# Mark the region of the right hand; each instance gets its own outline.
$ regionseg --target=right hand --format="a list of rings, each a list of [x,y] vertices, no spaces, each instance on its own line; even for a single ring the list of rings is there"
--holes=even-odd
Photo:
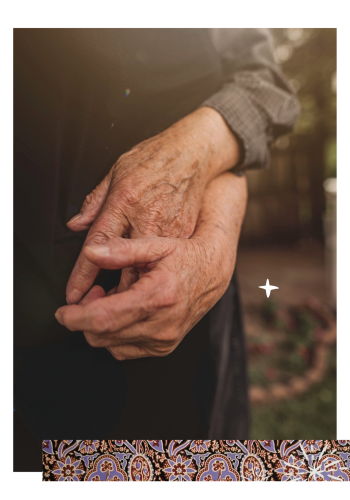
[[[236,177],[231,174],[224,174],[212,182],[206,191],[196,230],[191,239],[157,237],[132,239],[114,238],[101,245],[89,245],[84,248],[84,255],[92,264],[107,269],[119,269],[131,266],[137,270],[140,278],[126,291],[106,296],[100,287],[94,286],[80,304],[61,307],[56,314],[57,320],[72,331],[83,330],[88,342],[95,347],[105,347],[119,360],[151,356],[164,356],[173,351],[183,338],[204,315],[209,311],[225,292],[233,272],[240,229],[244,214],[246,199],[246,179]]]
[[[194,231],[204,192],[210,181],[222,172],[233,166],[239,158],[239,144],[219,113],[211,108],[200,108],[156,136],[139,144],[120,158],[99,186],[87,197],[80,214],[69,222],[69,228],[75,231],[85,230],[91,227],[83,246],[107,242],[111,238],[124,235],[130,238],[137,238],[147,236],[160,236],[182,238],[189,238]],[[68,305],[79,302],[92,285],[100,269],[96,264],[89,261],[82,250],[68,281],[66,292]],[[123,269],[119,290],[126,290],[135,279],[135,272],[131,269]]]

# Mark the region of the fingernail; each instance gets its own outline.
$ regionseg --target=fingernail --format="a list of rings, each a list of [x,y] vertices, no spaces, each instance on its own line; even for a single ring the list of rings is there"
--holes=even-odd
[[[73,290],[67,294],[66,299],[68,305],[75,304],[77,304],[80,300],[82,298],[82,294],[79,290],[75,289],[71,289]]]
[[[110,250],[108,246],[104,245],[87,245],[85,248],[94,253],[95,255],[100,256],[106,256],[110,254]]]
[[[74,222],[78,219],[82,217],[83,214],[79,213],[79,214],[75,216],[67,222],[67,226],[68,225]]]
[[[55,316],[55,317],[60,324],[62,324],[62,320],[61,315],[59,311],[56,311]]]

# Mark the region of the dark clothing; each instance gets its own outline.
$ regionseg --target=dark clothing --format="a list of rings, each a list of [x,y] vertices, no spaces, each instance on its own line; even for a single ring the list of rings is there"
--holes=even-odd
[[[209,29],[16,29],[14,40],[14,62],[15,264],[14,327],[15,343],[15,421],[28,431],[28,444],[33,434],[37,440],[78,436],[107,438],[138,437],[246,438],[248,433],[248,410],[243,333],[235,277],[221,300],[188,334],[172,354],[164,358],[150,358],[121,362],[114,359],[107,350],[93,348],[87,344],[81,332],[70,332],[55,321],[54,312],[65,303],[65,285],[87,234],[70,232],[65,223],[79,211],[85,198],[107,173],[119,156],[141,141],[156,134],[203,104],[219,107],[221,89],[226,86],[227,70],[214,46]],[[261,77],[261,66],[250,65],[249,69],[263,82],[265,76],[271,89],[285,97],[282,107],[292,99],[285,81],[268,68]],[[258,109],[263,117],[256,126],[270,134],[274,126],[271,119],[246,91],[250,120],[255,118],[250,108]],[[242,140],[246,153],[241,167],[248,167],[266,154],[253,155],[241,127],[235,131]],[[118,282],[119,272],[102,272],[97,280],[107,291]],[[234,114],[225,117],[231,127]],[[286,131],[290,122],[280,125]]]

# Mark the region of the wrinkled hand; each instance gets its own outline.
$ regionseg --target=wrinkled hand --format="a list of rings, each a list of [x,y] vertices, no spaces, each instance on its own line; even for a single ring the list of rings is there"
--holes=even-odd
[[[88,343],[95,347],[105,347],[119,360],[151,356],[163,356],[171,353],[188,332],[221,297],[228,286],[235,264],[237,243],[246,205],[246,188],[245,179],[236,177],[231,174],[223,174],[212,182],[206,190],[196,229],[191,239],[155,237],[128,239],[118,237],[108,240],[102,245],[87,244],[83,250],[84,257],[98,268],[115,269],[130,267],[137,268],[139,279],[126,291],[106,295],[101,287],[95,285],[79,304],[61,307],[56,313],[57,320],[72,331],[83,331]]]
[[[211,108],[201,108],[182,119],[171,127],[154,137],[141,143],[120,157],[109,173],[92,193],[88,195],[82,207],[80,214],[67,223],[72,231],[86,230],[91,226],[84,245],[102,244],[117,236],[126,236],[130,238],[149,236],[159,236],[189,238],[194,230],[205,189],[211,180],[237,163],[240,154],[238,142],[225,123],[221,115]],[[69,278],[66,290],[67,304],[78,303],[91,287],[101,267],[101,262],[88,258],[84,247]],[[120,290],[126,290],[135,279],[132,269],[123,269]]]

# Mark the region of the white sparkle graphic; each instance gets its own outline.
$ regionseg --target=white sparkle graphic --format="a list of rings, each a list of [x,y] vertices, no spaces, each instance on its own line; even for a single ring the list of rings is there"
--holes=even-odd
[[[264,286],[259,286],[259,288],[265,289],[266,293],[266,296],[269,297],[271,292],[271,290],[278,289],[279,289],[279,287],[273,286],[269,284],[269,279],[266,280],[266,285]]]

